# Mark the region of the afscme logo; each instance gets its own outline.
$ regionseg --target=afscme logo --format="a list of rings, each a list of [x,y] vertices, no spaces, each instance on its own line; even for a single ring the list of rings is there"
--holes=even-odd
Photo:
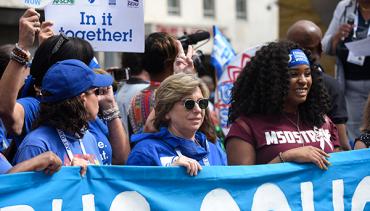
[[[130,7],[135,8],[139,7],[139,0],[128,0],[127,6]]]
[[[87,0],[90,2],[88,3],[92,3],[91,4],[95,2],[95,0]]]
[[[73,5],[75,1],[76,0],[54,0],[53,3],[53,5]]]

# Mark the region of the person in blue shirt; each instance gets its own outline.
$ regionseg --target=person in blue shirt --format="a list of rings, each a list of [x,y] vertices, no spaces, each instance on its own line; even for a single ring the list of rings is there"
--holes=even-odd
[[[23,139],[32,129],[34,123],[38,116],[40,100],[39,98],[41,83],[46,72],[56,62],[68,59],[77,59],[83,62],[91,68],[96,68],[96,63],[92,46],[86,41],[82,39],[73,37],[67,37],[62,34],[55,36],[51,28],[53,24],[49,21],[40,22],[40,14],[30,7],[19,20],[19,39],[17,44],[17,48],[12,49],[19,55],[11,58],[0,83],[0,118],[2,119],[8,133],[14,137],[15,145],[13,148],[17,148],[21,143]],[[103,120],[98,117],[89,121],[89,129],[96,139],[103,163],[108,165],[113,164],[121,165],[125,163],[130,150],[129,145],[128,138],[121,123],[118,112],[118,107],[114,99],[113,91],[111,87],[101,89],[99,101],[102,114],[114,111],[118,114],[108,119]],[[27,91],[25,97],[17,100],[18,91],[21,89],[25,77],[31,72],[32,78],[30,87]],[[29,68],[30,55],[29,51],[33,45],[38,33],[40,46],[36,51],[32,61],[31,68]]]
[[[42,82],[40,111],[38,119],[36,123],[37,128],[27,135],[19,147],[15,157],[15,164],[32,158],[46,151],[51,151],[58,155],[64,165],[68,166],[72,164],[74,157],[85,159],[91,164],[102,164],[102,163],[95,137],[88,131],[88,121],[96,119],[99,109],[98,96],[101,88],[110,86],[114,79],[109,75],[97,74],[90,68],[80,60],[71,59],[58,62],[51,67],[45,75]]]
[[[210,121],[208,108],[208,100],[209,92],[204,83],[198,78],[191,74],[179,73],[169,77],[162,82],[156,93],[155,102],[155,116],[153,122],[155,128],[160,131],[153,133],[145,133],[133,135],[131,141],[135,144],[128,158],[127,165],[152,166],[183,166],[187,168],[187,172],[194,177],[203,168],[200,166],[227,165],[226,156],[219,143],[216,139],[216,136]]]
[[[41,154],[37,156],[32,159],[25,161],[13,167],[7,160],[4,156],[4,155],[0,153],[0,174],[4,174],[21,172],[30,171],[39,171],[43,170],[46,173],[52,174],[56,172],[61,168],[62,164],[61,160],[53,153],[49,151]],[[85,168],[84,172],[86,172],[86,164],[84,168]]]
[[[8,161],[2,153],[0,153],[0,174],[8,174],[21,172],[32,171],[43,171],[47,174],[53,174],[58,171],[59,171],[62,166],[62,162],[58,156],[54,153],[50,151],[41,154],[31,159],[22,162],[18,164],[13,167]],[[74,158],[73,163],[72,161],[72,166],[81,166],[80,172],[81,176],[85,176],[87,169],[87,163],[85,160],[78,158]]]

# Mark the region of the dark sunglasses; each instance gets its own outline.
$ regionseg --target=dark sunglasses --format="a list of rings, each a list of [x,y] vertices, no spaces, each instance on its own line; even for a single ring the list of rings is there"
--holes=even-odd
[[[206,109],[208,106],[208,99],[205,99],[203,98],[196,101],[191,99],[185,99],[184,102],[184,107],[188,110],[192,110],[195,106],[196,102],[198,104],[201,109]]]
[[[55,45],[54,46],[51,53],[52,55],[58,52],[58,50],[70,39],[67,36],[62,33],[59,36],[59,38]]]

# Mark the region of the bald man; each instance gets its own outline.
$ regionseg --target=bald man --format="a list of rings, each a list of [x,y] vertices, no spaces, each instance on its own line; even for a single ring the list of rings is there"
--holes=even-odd
[[[326,88],[331,98],[331,108],[327,115],[330,116],[329,117],[337,127],[341,146],[342,150],[351,150],[346,131],[346,126],[345,124],[348,118],[346,107],[345,99],[340,87],[338,83],[334,78],[323,72],[322,67],[318,64],[321,57],[322,49],[321,43],[322,35],[321,29],[317,25],[310,21],[306,20],[301,20],[296,22],[288,29],[286,37],[287,39],[297,43],[302,47],[311,51],[312,55],[315,59],[315,62],[322,74],[323,81]]]

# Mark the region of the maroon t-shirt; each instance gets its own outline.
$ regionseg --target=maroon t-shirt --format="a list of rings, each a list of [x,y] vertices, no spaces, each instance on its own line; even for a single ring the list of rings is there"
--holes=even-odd
[[[328,153],[333,152],[334,148],[340,146],[337,129],[328,117],[325,118],[326,122],[319,128],[318,128],[301,123],[297,124],[297,115],[285,114],[281,115],[275,115],[269,116],[255,115],[248,117],[243,116],[239,118],[232,124],[229,132],[226,138],[226,143],[232,136],[246,141],[254,147],[256,154],[256,164],[264,164],[269,162],[275,158],[279,153],[294,148],[305,146],[313,146],[321,149]]]

